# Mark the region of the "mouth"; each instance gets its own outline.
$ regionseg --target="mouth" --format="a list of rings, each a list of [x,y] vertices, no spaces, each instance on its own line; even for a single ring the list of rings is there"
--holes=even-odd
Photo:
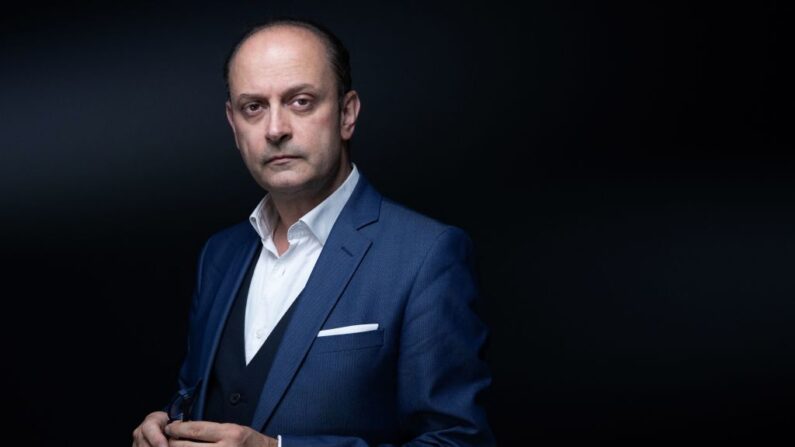
[[[266,159],[264,163],[265,165],[270,164],[281,164],[286,163],[292,160],[299,158],[300,157],[288,155],[278,155],[276,156],[270,157]]]

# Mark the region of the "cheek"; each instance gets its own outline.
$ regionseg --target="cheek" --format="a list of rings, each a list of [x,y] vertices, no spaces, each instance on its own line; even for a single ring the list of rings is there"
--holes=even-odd
[[[239,128],[237,134],[237,139],[240,145],[241,150],[246,151],[255,151],[259,149],[259,146],[263,145],[265,141],[265,135],[259,128]]]
[[[313,136],[312,138],[318,146],[318,148],[324,152],[328,151],[337,145],[340,138],[339,130],[337,127],[336,115],[330,114],[329,115],[315,118],[310,122],[306,124],[310,125],[308,129]]]

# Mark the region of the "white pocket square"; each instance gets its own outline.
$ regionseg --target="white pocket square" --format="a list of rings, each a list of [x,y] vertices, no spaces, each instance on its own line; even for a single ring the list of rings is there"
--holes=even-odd
[[[376,322],[371,324],[364,324],[354,325],[322,330],[318,333],[317,337],[333,336],[338,335],[349,334],[373,331],[377,330],[379,325]]]

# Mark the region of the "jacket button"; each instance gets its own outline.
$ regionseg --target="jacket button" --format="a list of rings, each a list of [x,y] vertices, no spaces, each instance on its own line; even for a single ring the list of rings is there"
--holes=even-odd
[[[241,396],[240,393],[235,393],[237,392],[230,394],[229,400],[232,405],[236,405],[240,400]]]

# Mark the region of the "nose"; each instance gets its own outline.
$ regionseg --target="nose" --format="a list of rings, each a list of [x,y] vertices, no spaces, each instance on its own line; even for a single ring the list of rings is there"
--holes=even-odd
[[[272,107],[270,114],[270,118],[267,124],[266,134],[266,138],[272,145],[278,145],[284,141],[288,140],[291,136],[292,131],[291,130],[288,114],[278,107]]]

